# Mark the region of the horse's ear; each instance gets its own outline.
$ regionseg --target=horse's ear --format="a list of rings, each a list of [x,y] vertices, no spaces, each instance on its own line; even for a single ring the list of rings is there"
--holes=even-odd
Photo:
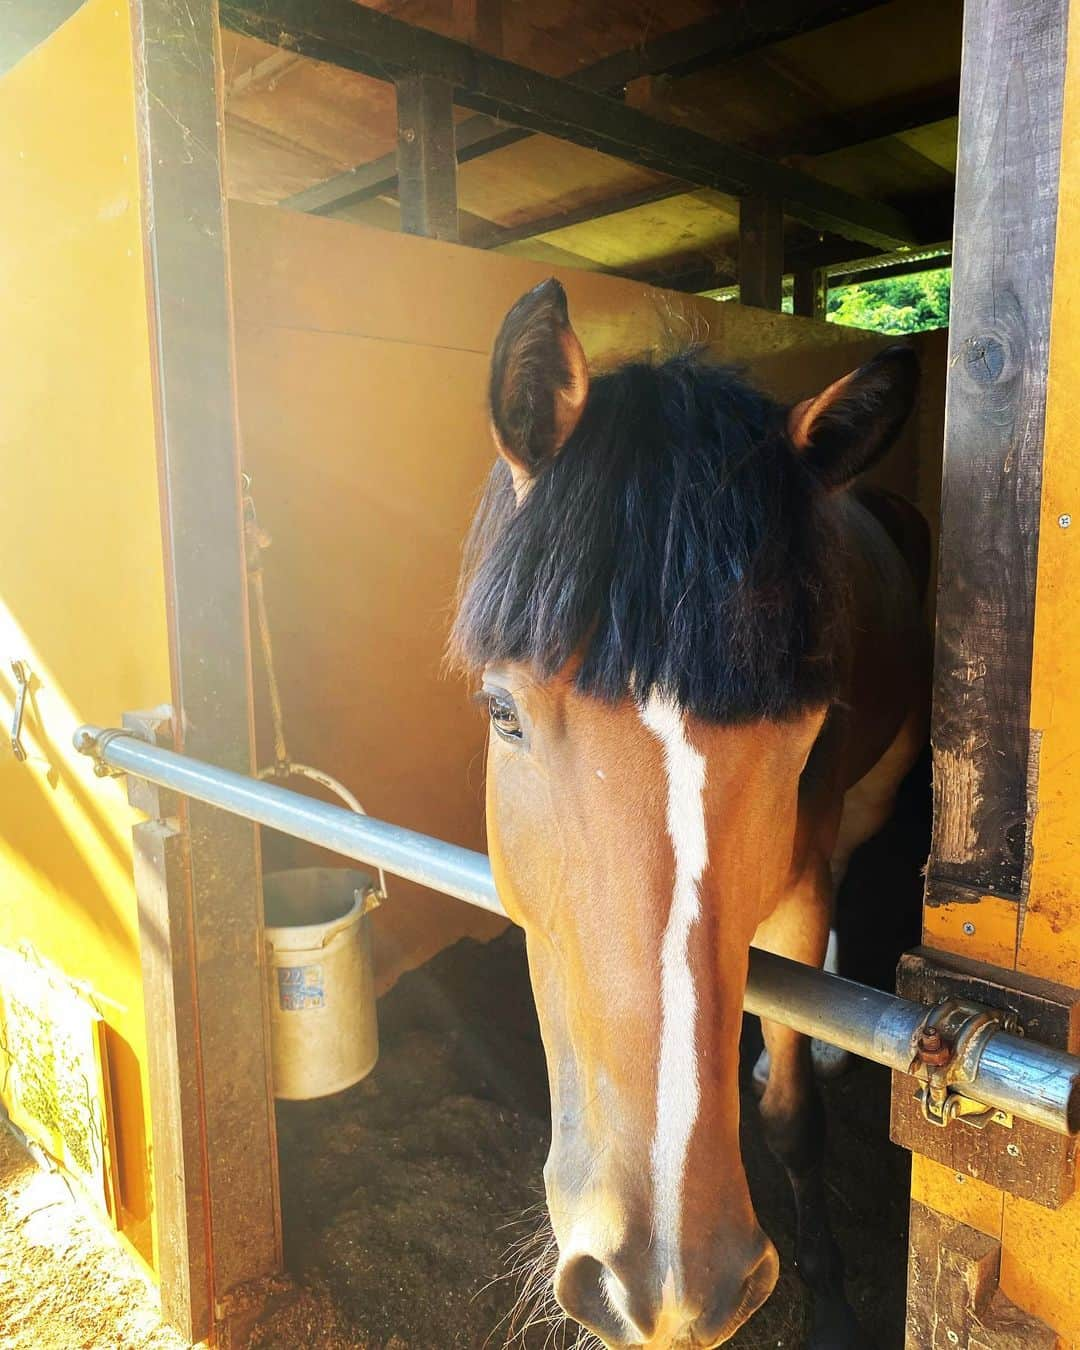
[[[821,394],[797,404],[788,415],[788,434],[796,450],[804,457],[827,487],[834,489],[844,487],[884,455],[897,437],[912,408],[919,384],[919,361],[913,349],[894,345],[875,356],[867,363],[827,387]]]
[[[561,449],[577,425],[587,399],[589,378],[583,349],[570,324],[565,290],[553,277],[521,297],[506,315],[494,346],[490,379],[490,412],[496,447],[511,467],[519,498],[536,472]]]

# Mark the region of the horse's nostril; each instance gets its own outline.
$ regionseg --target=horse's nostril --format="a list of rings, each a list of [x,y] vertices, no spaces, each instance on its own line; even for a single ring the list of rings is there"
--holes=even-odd
[[[780,1263],[778,1254],[774,1245],[770,1240],[758,1264],[747,1280],[744,1287],[744,1301],[748,1308],[748,1316],[764,1303],[774,1290],[779,1276]]]
[[[768,1241],[765,1249],[750,1273],[743,1281],[733,1302],[731,1289],[725,1298],[718,1299],[709,1311],[694,1323],[692,1329],[693,1338],[692,1345],[712,1348],[723,1343],[743,1325],[769,1297],[775,1287],[779,1273],[779,1257],[772,1243]]]
[[[554,1293],[559,1304],[568,1315],[609,1343],[626,1343],[629,1327],[626,1319],[619,1314],[612,1305],[611,1285],[620,1286],[607,1267],[590,1255],[582,1254],[568,1258],[561,1264],[554,1281]]]

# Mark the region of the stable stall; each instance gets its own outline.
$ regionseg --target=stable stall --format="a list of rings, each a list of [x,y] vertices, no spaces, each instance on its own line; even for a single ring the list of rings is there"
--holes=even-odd
[[[0,714],[12,722],[12,753],[0,755],[0,988],[9,1065],[0,1094],[14,1122],[71,1171],[160,1283],[166,1316],[188,1335],[236,1345],[284,1289],[270,1028],[279,985],[266,949],[262,874],[357,859],[393,867],[366,835],[305,834],[298,825],[166,780],[130,750],[132,736],[226,771],[324,795],[282,775],[281,726],[291,753],[348,791],[378,821],[482,853],[484,723],[442,661],[462,539],[492,457],[485,400],[488,353],[503,312],[529,286],[557,274],[591,362],[700,343],[786,400],[820,389],[890,340],[823,321],[830,283],[954,259],[953,330],[913,336],[925,373],[918,414],[879,476],[941,524],[934,735],[935,819],[921,951],[904,959],[899,992],[920,1005],[958,996],[1014,1012],[1033,1043],[1078,1052],[1070,749],[1080,723],[1066,591],[1074,509],[1067,420],[1072,388],[1070,239],[1080,83],[1066,76],[1065,0],[968,6],[954,236],[950,225],[959,12],[916,3],[767,5],[755,21],[690,3],[665,10],[648,42],[625,14],[556,12],[534,25],[514,6],[413,7],[403,19],[352,2],[228,4],[218,6],[87,0],[25,10],[0,91],[2,179],[12,213],[4,244],[4,527],[0,532]],[[1073,1138],[1043,1121],[929,1123],[897,1072],[892,1136],[914,1152],[907,1344],[1072,1344],[1080,1332]],[[372,916],[378,993],[464,936],[489,940],[506,926],[483,875],[470,889],[404,861]],[[900,76],[870,104],[866,71],[823,96],[808,72],[892,42],[913,45],[930,63],[917,90]],[[100,773],[71,744],[79,725],[129,730],[130,736],[86,742]],[[66,1079],[42,1069],[63,1016]],[[257,572],[274,654],[248,610]],[[706,106],[728,120],[726,139],[695,129]]]

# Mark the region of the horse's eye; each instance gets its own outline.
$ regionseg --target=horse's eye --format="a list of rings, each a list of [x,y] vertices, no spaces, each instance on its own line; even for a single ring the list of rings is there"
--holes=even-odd
[[[522,729],[516,705],[510,695],[500,692],[488,696],[488,708],[490,720],[499,735],[508,740],[520,740],[522,736]]]

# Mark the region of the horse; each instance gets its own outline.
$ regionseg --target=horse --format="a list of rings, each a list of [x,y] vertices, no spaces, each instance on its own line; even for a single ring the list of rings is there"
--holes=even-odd
[[[556,1253],[551,1288],[562,1311],[612,1349],[705,1350],[727,1341],[773,1291],[780,1262],[753,1209],[739,1150],[739,1039],[750,946],[819,966],[825,957],[835,885],[853,848],[879,830],[926,737],[927,685],[919,589],[927,564],[927,528],[912,506],[855,482],[894,442],[917,396],[918,362],[910,348],[891,347],[813,397],[787,409],[697,349],[591,374],[560,284],[551,278],[522,297],[506,315],[493,349],[488,396],[496,458],[464,550],[450,655],[480,676],[489,722],[485,809],[491,866],[505,910],[523,930],[551,1089],[551,1143],[543,1180]],[[822,1176],[824,1121],[806,1038],[781,1025],[764,1024],[770,1071],[758,1108],[769,1143],[791,1177],[797,1212],[796,1264],[812,1295],[812,1346],[855,1347],[862,1335],[844,1293],[841,1255],[829,1227]]]

